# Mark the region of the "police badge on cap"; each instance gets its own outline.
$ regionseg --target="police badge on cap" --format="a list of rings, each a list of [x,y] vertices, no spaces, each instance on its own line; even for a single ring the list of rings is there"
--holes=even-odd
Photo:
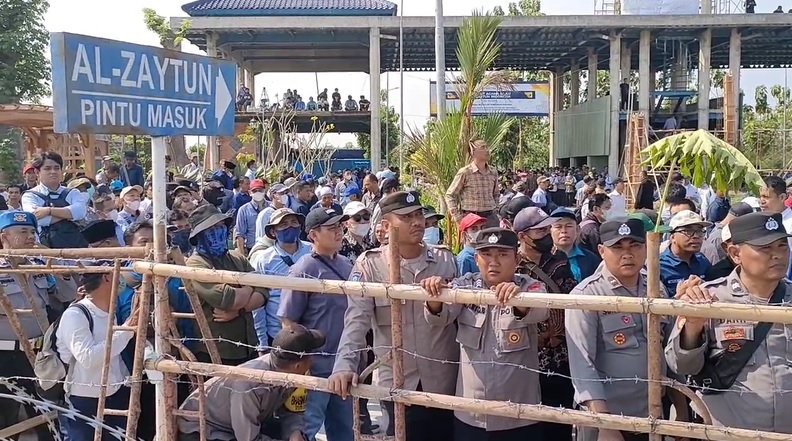
[[[781,214],[771,214],[764,212],[756,212],[737,217],[730,222],[729,227],[731,234],[731,240],[734,245],[747,244],[757,246],[766,246],[778,240],[790,237],[783,224]]]
[[[600,233],[601,243],[608,247],[613,246],[622,240],[629,239],[641,243],[645,243],[646,235],[644,224],[641,220],[637,219],[626,218],[622,220],[617,220],[604,222],[600,227]]]
[[[517,234],[510,230],[494,227],[481,230],[474,245],[474,250],[479,250],[489,248],[497,248],[516,249],[518,246]]]
[[[418,210],[423,210],[423,207],[420,202],[418,193],[412,191],[408,192],[404,191],[398,191],[382,198],[379,203],[380,208],[383,215],[390,213],[394,213],[398,215],[406,215]]]

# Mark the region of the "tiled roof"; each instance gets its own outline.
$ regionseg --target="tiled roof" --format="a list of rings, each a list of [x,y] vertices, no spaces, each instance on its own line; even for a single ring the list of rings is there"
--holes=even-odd
[[[182,6],[183,11],[192,17],[203,16],[346,16],[361,16],[365,15],[390,16],[396,15],[397,5],[386,0],[197,0]]]

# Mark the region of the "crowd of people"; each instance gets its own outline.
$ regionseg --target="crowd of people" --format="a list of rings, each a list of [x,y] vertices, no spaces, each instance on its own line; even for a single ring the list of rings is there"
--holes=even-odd
[[[389,283],[389,244],[399,244],[401,283],[419,286],[434,299],[447,287],[487,289],[502,303],[496,306],[403,301],[404,389],[640,417],[648,417],[647,378],[646,316],[638,314],[502,306],[519,292],[646,297],[646,232],[661,231],[660,275],[663,294],[690,303],[717,301],[746,304],[791,302],[789,233],[792,229],[792,191],[781,178],[768,177],[759,194],[731,204],[729,195],[693,186],[685,176],[671,175],[663,211],[654,211],[659,198],[656,177],[645,173],[631,206],[627,206],[624,181],[588,167],[499,172],[489,165],[489,147],[482,140],[471,143],[471,162],[459,170],[445,195],[445,214],[426,204],[419,185],[403,186],[398,168],[371,173],[354,169],[319,177],[284,172],[275,183],[256,178],[254,160],[239,177],[234,162],[222,160],[204,183],[168,176],[168,241],[187,255],[187,267],[314,279]],[[377,357],[385,361],[377,370],[378,385],[392,388],[390,299],[327,294],[193,281],[192,288],[199,298],[223,364],[327,378],[331,393],[217,377],[205,383],[207,440],[313,440],[323,426],[329,441],[352,440],[353,420],[359,418],[363,434],[380,432],[363,403],[360,415],[352,415],[349,387],[372,379],[358,377]],[[23,185],[6,186],[8,210],[0,215],[0,241],[5,249],[28,249],[37,245],[59,248],[144,246],[153,240],[151,184],[130,153],[121,167],[106,161],[96,177],[63,177],[61,156],[44,151],[25,169]],[[664,321],[666,375],[699,384],[716,425],[792,434],[785,412],[792,404],[786,385],[792,383],[788,330],[782,325],[671,316]],[[92,419],[96,412],[105,345],[111,344],[107,409],[127,410],[129,400],[127,379],[131,366],[141,275],[125,270],[115,311],[110,311],[111,274],[30,276],[33,298],[56,328],[54,348],[29,316],[22,319],[26,337],[67,368],[66,385],[61,405]],[[572,440],[573,426],[411,405],[406,408],[407,440]],[[0,316],[0,350],[8,362],[0,363],[0,377],[43,379],[28,363],[5,316]],[[155,436],[153,385],[147,380],[143,387],[138,435],[147,441]],[[649,440],[645,434],[579,427],[575,440],[626,441]],[[88,420],[59,417],[59,428],[67,440],[92,440],[94,428]],[[210,362],[209,352],[189,320],[178,320],[178,332],[199,361]],[[673,405],[678,421],[694,421],[699,412],[683,395],[666,388],[666,413]],[[0,284],[15,308],[31,308],[18,280],[0,273]],[[173,277],[167,283],[173,311],[192,312],[180,279]],[[200,440],[198,418],[178,415],[179,440]],[[182,410],[198,410],[199,391],[181,382],[178,397]],[[18,402],[1,400],[2,428],[17,422]],[[381,431],[393,436],[394,409],[391,402],[380,402],[389,423]],[[454,219],[459,238],[444,237],[444,225]],[[3,267],[37,263],[35,259],[3,259]],[[125,416],[107,416],[107,425],[125,427]],[[105,339],[109,320],[126,327]],[[18,381],[32,395],[42,393],[29,381]],[[40,440],[53,438],[42,425]]]
[[[272,111],[280,110],[309,111],[326,111],[368,112],[370,108],[370,101],[366,99],[364,95],[360,95],[359,100],[355,100],[352,95],[348,95],[346,100],[342,103],[342,97],[337,87],[329,97],[327,88],[318,93],[316,100],[311,95],[306,103],[297,90],[287,89],[281,100],[276,94],[276,101],[271,103],[267,90],[263,87],[259,103],[261,108]],[[236,100],[237,111],[243,111],[253,105],[254,97],[248,87],[244,86],[239,89]]]

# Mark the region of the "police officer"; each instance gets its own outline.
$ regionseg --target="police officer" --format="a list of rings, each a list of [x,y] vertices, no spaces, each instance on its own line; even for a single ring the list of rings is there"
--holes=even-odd
[[[426,302],[425,318],[431,325],[443,328],[456,321],[458,326],[456,339],[461,345],[461,357],[456,389],[457,396],[481,399],[536,404],[540,403],[539,365],[537,348],[538,338],[538,324],[549,316],[549,309],[462,304],[444,305],[440,302]],[[542,283],[524,275],[516,275],[518,238],[514,231],[498,228],[487,228],[480,232],[474,244],[476,262],[480,272],[467,274],[453,281],[452,287],[490,289],[502,304],[519,292],[547,292]],[[535,421],[460,412],[456,412],[454,435],[456,441],[479,441],[542,440],[542,426]],[[422,288],[431,296],[439,296],[444,284],[443,278],[434,277],[420,281]]]
[[[565,319],[572,381],[575,389],[575,401],[592,412],[641,417],[648,417],[648,384],[634,378],[648,378],[647,365],[647,342],[645,317],[640,314],[571,310],[567,310]],[[600,228],[601,243],[598,250],[603,259],[603,264],[593,275],[583,280],[570,294],[578,295],[642,297],[647,295],[646,275],[642,270],[646,260],[646,234],[643,222],[636,219],[605,221]],[[631,441],[648,440],[648,434],[623,433],[618,431],[581,427],[578,431],[577,441]],[[631,381],[618,381],[627,378]]]
[[[456,332],[452,323],[440,329],[431,328],[424,317],[424,302],[403,301],[404,389],[415,390],[450,395],[454,394],[459,348],[455,340]],[[424,213],[417,192],[395,192],[380,199],[379,206],[383,215],[382,224],[386,231],[393,225],[398,233],[397,237],[389,237],[389,243],[397,242],[401,256],[400,263],[401,284],[419,284],[423,279],[435,276],[451,281],[458,275],[455,257],[448,248],[427,246],[423,241],[425,226]],[[366,332],[374,327],[374,353],[385,360],[392,345],[391,326],[391,306],[389,298],[358,296],[349,296],[345,318],[345,327],[341,336],[333,372],[328,379],[330,391],[347,397],[349,384],[357,385],[357,370],[359,353],[366,347]],[[408,441],[435,441],[440,439],[452,441],[453,415],[451,411],[412,405],[406,408],[406,433]],[[365,252],[359,257],[350,276],[351,281],[387,283],[389,271],[388,245]],[[379,386],[391,388],[393,384],[391,361],[379,368]],[[384,402],[385,411],[389,414],[389,436],[394,432],[394,414],[392,404]]]
[[[0,295],[4,295],[15,310],[28,309],[37,309],[43,319],[46,315],[45,310],[49,303],[50,288],[54,285],[54,281],[44,275],[27,276],[27,285],[34,303],[32,306],[23,291],[23,285],[15,275],[2,274],[2,270],[11,266],[9,260],[0,258],[0,285],[3,291]],[[14,331],[4,309],[0,308],[0,364],[0,378],[14,377],[35,378],[33,369],[19,342],[19,337]],[[34,248],[37,222],[33,214],[25,212],[5,212],[0,215],[0,241],[4,249]],[[41,347],[43,333],[35,315],[18,313],[17,315],[24,336],[35,350]],[[8,399],[0,399],[0,429],[11,426],[19,422],[20,402]],[[33,380],[15,379],[16,384],[34,399],[36,394]],[[53,439],[46,425],[37,425],[36,430],[39,440],[49,440]],[[26,403],[24,407],[28,416],[32,417],[38,414],[34,406]],[[0,385],[0,393],[15,394]],[[18,258],[18,260],[28,264],[27,259]]]
[[[666,347],[666,358],[671,369],[680,374],[693,376],[694,381],[704,387],[699,392],[713,419],[713,424],[732,427],[781,433],[792,433],[792,394],[784,393],[792,389],[792,326],[788,325],[689,317],[679,317]],[[792,282],[784,279],[790,262],[789,235],[784,228],[781,215],[760,212],[743,215],[730,222],[731,244],[728,248],[728,258],[736,265],[736,269],[726,277],[703,283],[699,280],[683,282],[678,290],[678,298],[694,304],[707,303],[715,300],[726,303],[772,305],[781,308],[788,307],[792,301]]]

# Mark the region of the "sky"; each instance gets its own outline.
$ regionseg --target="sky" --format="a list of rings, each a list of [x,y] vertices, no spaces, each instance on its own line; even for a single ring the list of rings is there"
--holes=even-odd
[[[158,36],[146,29],[143,19],[142,8],[149,7],[166,17],[187,16],[180,8],[189,0],[140,0],[124,1],[92,0],[50,0],[50,8],[45,18],[46,27],[51,32],[62,31],[155,46],[159,45]],[[436,76],[431,72],[404,72],[404,118],[407,127],[422,127],[429,116],[429,82]],[[300,91],[315,91],[315,73],[263,73],[256,76],[256,101],[262,87],[266,87],[272,100],[276,91],[282,94],[287,89],[296,89]],[[363,73],[318,73],[319,88],[339,88],[342,95],[369,95],[368,75]],[[781,69],[769,70],[744,70],[741,80],[747,103],[753,103],[753,91],[757,85],[785,84],[785,71]],[[546,1],[542,1],[542,12],[548,15],[592,15],[595,9],[595,0],[576,0]],[[504,7],[509,3],[505,0],[445,0],[444,5],[444,16],[467,16],[475,9],[490,9],[497,5]],[[435,2],[424,0],[396,0],[405,16],[433,16]],[[400,106],[399,73],[392,73],[381,76],[381,88],[391,87],[390,104],[399,112]],[[348,141],[355,141],[352,134],[327,136],[326,140],[337,145],[342,145]],[[760,1],[756,12],[773,12],[776,2]],[[183,51],[194,53],[203,53],[195,46],[185,41]],[[196,141],[187,139],[188,145]],[[307,99],[307,93],[302,92],[303,97]]]

